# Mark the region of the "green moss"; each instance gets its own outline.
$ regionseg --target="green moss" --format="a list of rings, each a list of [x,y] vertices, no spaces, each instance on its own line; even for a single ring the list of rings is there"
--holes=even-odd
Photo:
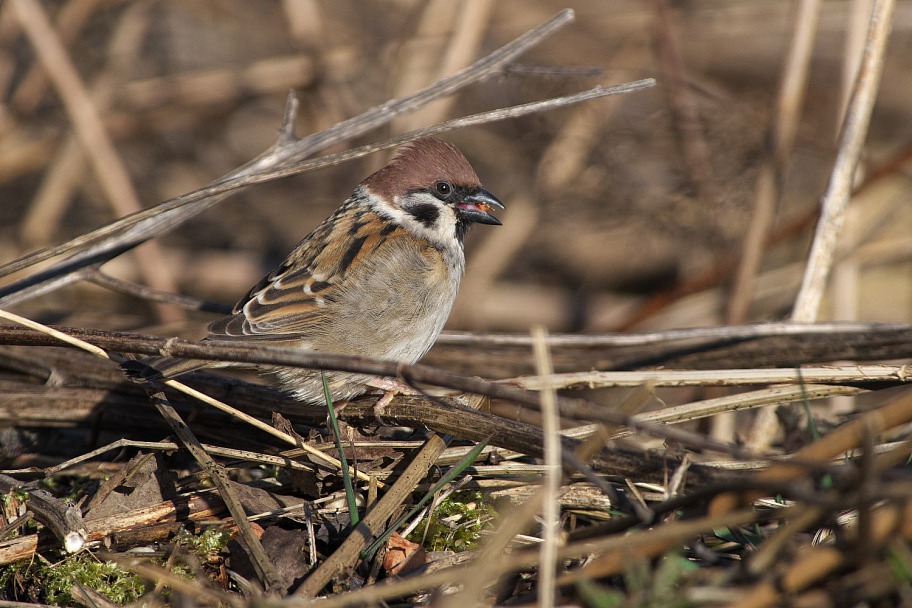
[[[18,505],[19,504],[26,502],[28,498],[28,494],[21,490],[15,488],[4,494],[0,494],[0,503],[4,508],[9,507],[11,501],[15,499]]]
[[[73,585],[78,584],[97,591],[114,602],[122,605],[134,601],[144,593],[145,586],[141,578],[111,562],[100,561],[94,555],[86,551],[52,564],[44,560],[37,562],[28,560],[0,567],[0,599],[10,599],[35,601],[64,606],[77,605],[71,592]],[[208,562],[222,550],[230,539],[230,535],[222,529],[211,527],[198,534],[182,531],[173,540],[187,552],[199,556],[204,563]],[[168,565],[170,570],[189,579],[195,578],[198,573],[185,564],[179,561]]]
[[[71,594],[72,587],[78,584],[94,590],[116,603],[122,605],[136,600],[145,590],[145,586],[141,578],[111,562],[102,562],[89,553],[85,552],[67,558],[57,563],[40,567],[37,576],[44,581],[45,601],[50,604],[65,606],[71,606],[77,603]]]
[[[429,517],[420,524],[407,538],[413,542],[422,542],[426,549],[432,551],[449,550],[459,552],[476,548],[480,542],[482,530],[492,529],[496,513],[490,505],[484,502],[482,492],[472,494],[460,495],[441,501]]]
[[[203,557],[207,557],[220,551],[226,547],[230,539],[230,534],[223,529],[216,527],[211,527],[198,534],[193,534],[183,528],[174,538],[174,542],[183,546],[189,551]]]
[[[0,592],[2,599],[22,600],[26,599],[26,583],[30,578],[30,567],[31,563],[28,559],[22,561],[5,565],[0,570]]]

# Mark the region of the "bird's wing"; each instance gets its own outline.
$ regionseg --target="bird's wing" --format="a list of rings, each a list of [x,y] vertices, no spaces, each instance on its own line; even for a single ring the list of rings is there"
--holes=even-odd
[[[272,341],[299,340],[312,333],[327,316],[331,316],[347,281],[367,257],[391,238],[397,238],[403,230],[352,199],[303,240],[280,266],[268,274],[235,306],[233,314],[213,323],[209,328],[209,339],[260,339]]]

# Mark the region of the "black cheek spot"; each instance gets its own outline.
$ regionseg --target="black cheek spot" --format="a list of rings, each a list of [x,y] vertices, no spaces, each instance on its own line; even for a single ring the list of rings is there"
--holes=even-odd
[[[429,228],[437,222],[440,212],[436,205],[430,204],[420,204],[407,209],[407,212],[415,218],[420,223]]]

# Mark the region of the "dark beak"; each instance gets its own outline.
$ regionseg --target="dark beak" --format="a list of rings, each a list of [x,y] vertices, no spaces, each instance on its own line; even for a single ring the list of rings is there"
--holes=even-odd
[[[495,207],[505,209],[504,205],[491,193],[482,188],[476,192],[467,196],[460,202],[455,205],[459,212],[460,217],[465,221],[493,225],[501,225],[502,222],[489,213],[490,208]]]

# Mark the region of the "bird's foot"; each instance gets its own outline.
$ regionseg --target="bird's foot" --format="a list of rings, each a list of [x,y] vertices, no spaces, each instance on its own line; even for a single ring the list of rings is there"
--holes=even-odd
[[[383,390],[383,394],[374,406],[374,413],[376,417],[382,424],[386,425],[384,418],[388,406],[397,395],[418,395],[421,393],[410,386],[394,379],[377,377],[366,383],[369,386]]]

